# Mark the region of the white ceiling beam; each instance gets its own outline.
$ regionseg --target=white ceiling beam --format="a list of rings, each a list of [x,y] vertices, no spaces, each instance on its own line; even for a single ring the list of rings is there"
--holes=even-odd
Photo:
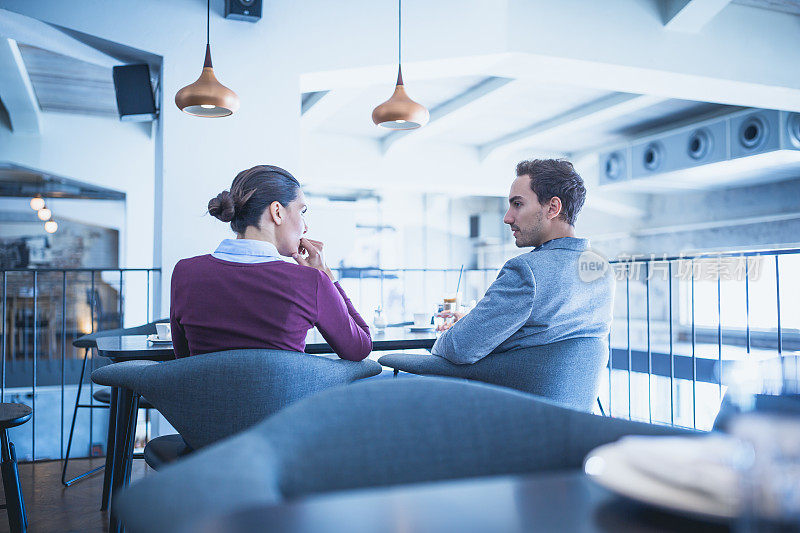
[[[16,42],[12,39],[0,37],[0,99],[8,112],[10,118],[12,129],[15,134],[32,135],[37,135],[40,131],[41,113],[38,101]]]
[[[0,36],[12,39],[24,44],[44,49],[90,63],[109,68],[119,64],[117,60],[73,38],[44,22],[4,9],[0,9]]]
[[[592,127],[623,115],[631,113],[649,107],[665,100],[664,98],[638,94],[616,93],[570,110],[545,120],[508,134],[478,146],[479,158],[484,159],[497,152],[507,152],[535,145],[537,141],[545,137],[566,132]]]
[[[336,113],[344,107],[357,99],[363,93],[363,89],[337,89],[328,91],[311,106],[307,106],[301,110],[302,114],[301,122],[301,126],[304,130],[309,131],[316,129],[323,123],[328,120]]]
[[[301,116],[304,115],[325,96],[330,92],[326,90],[327,91],[317,91],[303,94],[301,105]]]
[[[431,80],[465,76],[488,76],[494,65],[502,64],[508,54],[503,53],[444,58],[417,61],[403,60],[403,79],[410,92],[414,83],[420,80]],[[305,73],[300,75],[300,91],[309,92],[331,89],[359,87],[380,84],[393,84],[397,76],[397,63],[373,65]]]
[[[488,77],[480,82],[454,97],[431,109],[429,123],[424,127],[408,131],[394,131],[382,137],[380,141],[383,152],[387,152],[392,146],[428,139],[446,130],[456,121],[472,113],[474,103],[494,93],[514,80],[510,78],[500,77]]]
[[[641,198],[637,198],[630,194],[620,199],[621,194],[609,195],[605,194],[597,188],[595,188],[586,194],[584,209],[593,209],[597,211],[625,218],[632,218],[634,219],[643,218],[647,212],[644,205],[645,201]]]
[[[664,27],[669,30],[690,33],[697,33],[712,19],[723,9],[729,4],[731,0],[662,0],[664,13]]]

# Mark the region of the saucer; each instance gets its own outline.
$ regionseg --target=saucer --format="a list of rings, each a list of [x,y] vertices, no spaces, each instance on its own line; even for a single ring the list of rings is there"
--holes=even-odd
[[[147,341],[156,344],[171,344],[173,340],[169,339],[164,339],[160,338],[157,334],[152,334],[147,336]]]
[[[411,325],[413,326],[409,326],[409,330],[413,332],[421,332],[430,331],[434,329],[434,326],[430,325],[422,326]]]
[[[646,445],[658,438],[676,450],[685,442],[694,445],[691,439],[701,446],[702,439],[711,439],[705,436],[694,437],[637,437],[646,444],[642,446],[627,437],[619,441],[601,446],[591,451],[584,462],[584,470],[592,481],[621,496],[676,514],[689,516],[699,520],[724,521],[733,519],[737,512],[727,493],[733,494],[736,483],[727,483],[712,490],[702,490],[704,474],[688,460],[683,468],[661,469],[657,475],[642,468],[641,465],[658,462],[659,457]],[[673,463],[686,460],[678,452],[673,459]],[[629,442],[638,445],[630,447]],[[713,452],[705,455],[710,458]]]

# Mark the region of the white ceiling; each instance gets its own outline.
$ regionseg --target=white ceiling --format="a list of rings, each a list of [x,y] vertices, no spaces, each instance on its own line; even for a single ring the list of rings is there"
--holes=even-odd
[[[319,132],[377,139],[387,134],[387,130],[375,126],[371,119],[371,114],[374,107],[387,100],[393,94],[395,78],[385,80],[385,84],[368,86],[352,92],[354,98],[338,110],[317,128]],[[406,90],[409,96],[416,101],[422,103],[430,110],[457,94],[467,90],[483,78],[475,76],[463,76],[454,78],[430,80],[418,83],[406,83]],[[330,92],[323,99],[330,97]]]
[[[548,83],[537,83],[527,80],[514,80],[473,101],[469,101],[455,113],[437,119],[437,106],[468,93],[485,78],[473,76],[430,80],[406,81],[406,90],[410,97],[431,110],[432,120],[424,129],[399,132],[410,142],[441,142],[472,146],[477,148],[525,129],[555,121],[564,116],[571,116],[588,107],[596,107],[604,101],[625,94],[580,87]],[[534,149],[546,153],[569,154],[593,150],[713,115],[734,111],[737,107],[686,100],[653,98],[651,103],[629,112],[623,109],[585,127],[558,127],[517,147]],[[372,109],[389,97],[394,87],[392,79],[383,85],[372,85],[355,91],[348,87],[346,102],[321,122],[309,121],[304,130],[308,132],[355,137],[379,142],[396,133],[377,127],[371,121]],[[325,94],[315,105],[325,105],[326,99],[334,102],[340,90],[334,89]],[[435,133],[423,132],[425,128],[432,128],[435,123]]]
[[[116,99],[111,68],[91,63],[32,46],[19,43],[19,49],[40,107],[44,111],[54,111],[113,117],[118,117]]]
[[[800,15],[800,0],[734,0],[733,3],[737,4],[746,5],[788,13],[796,15]]]
[[[515,147],[564,154],[584,153],[712,115],[738,109],[733,106],[677,99],[655,99],[631,110],[619,105],[619,112],[597,113],[602,119],[586,123],[576,119],[577,128],[563,127],[564,123],[582,115],[582,110],[602,108],[602,102],[627,96],[623,93],[531,79],[521,80],[508,79],[486,91],[477,90],[492,77],[472,75],[416,80],[406,78],[406,89],[410,97],[426,106],[432,113],[432,122],[420,131],[392,132],[376,127],[371,120],[372,109],[390,96],[394,88],[394,77],[357,88],[331,89],[311,108],[328,106],[323,118],[310,118],[313,113],[302,116],[304,132],[343,136],[376,142],[386,151],[391,141],[458,144],[478,148],[490,146],[527,130],[544,129],[527,141],[524,136],[514,139]],[[41,110],[78,113],[114,117],[118,116],[110,67],[20,43],[19,49]],[[733,0],[734,3],[800,15],[800,0]],[[110,44],[86,41],[87,36],[71,36],[98,50]],[[448,112],[436,113],[446,107]]]
[[[632,139],[676,127],[687,122],[693,122],[712,115],[732,112],[739,107],[675,99],[669,99],[629,114],[622,115],[599,124],[595,128],[577,129],[565,134],[553,134],[545,142],[539,141],[536,148],[557,152],[570,153],[590,151],[606,146],[622,143]]]
[[[502,99],[488,98],[470,105],[475,106],[475,112],[469,117],[464,116],[445,131],[438,138],[444,141],[465,144],[481,145],[507,134],[581,106],[613,93],[591,89],[550,84],[538,85],[518,82],[511,90],[506,91]]]
[[[320,84],[316,91],[329,90],[315,105],[329,106],[323,114],[318,112],[303,114],[303,132],[353,137],[376,142],[384,154],[398,145],[448,143],[476,148],[482,159],[499,149],[561,154],[585,154],[694,121],[742,109],[733,105],[617,92],[567,82],[553,83],[553,79],[522,78],[528,74],[509,74],[514,69],[507,69],[501,75],[521,78],[514,79],[485,76],[437,77],[429,75],[420,79],[406,78],[406,90],[411,98],[427,107],[431,113],[431,122],[422,129],[407,131],[387,131],[372,125],[371,110],[389,97],[394,87],[393,79],[358,89]],[[686,8],[678,28],[670,27],[669,31],[690,31],[696,31],[726,8],[723,2],[718,9],[704,9],[704,0],[691,0],[680,4]],[[800,15],[800,0],[732,0],[736,4]],[[478,90],[482,84],[492,87],[488,90]],[[668,0],[654,1],[665,6]],[[506,82],[492,84],[492,79]],[[699,28],[687,30],[692,24]],[[614,89],[614,83],[605,86]]]

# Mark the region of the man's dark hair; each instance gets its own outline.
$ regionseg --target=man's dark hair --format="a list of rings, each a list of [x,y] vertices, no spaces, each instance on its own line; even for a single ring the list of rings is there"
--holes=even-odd
[[[574,227],[577,216],[585,201],[586,191],[583,180],[569,161],[562,159],[537,159],[521,161],[516,168],[517,177],[525,175],[529,175],[531,189],[535,192],[541,205],[548,203],[554,197],[561,199],[562,209],[559,217]]]

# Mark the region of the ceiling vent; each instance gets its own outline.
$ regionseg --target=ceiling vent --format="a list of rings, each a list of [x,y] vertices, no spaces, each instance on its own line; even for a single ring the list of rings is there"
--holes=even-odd
[[[723,117],[705,121],[639,140],[625,146],[600,154],[600,184],[610,188],[647,192],[712,188],[783,180],[800,176],[800,114],[773,110],[748,110]]]

